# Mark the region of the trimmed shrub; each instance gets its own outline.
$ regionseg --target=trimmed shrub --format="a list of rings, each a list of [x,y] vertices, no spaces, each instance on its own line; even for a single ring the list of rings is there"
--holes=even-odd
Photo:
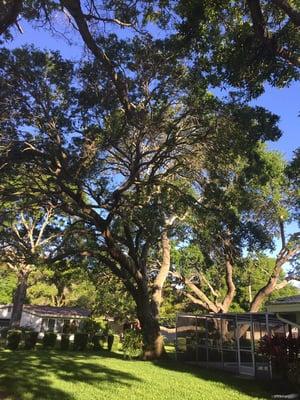
[[[124,355],[124,357],[130,359],[135,358],[140,356],[142,352],[142,335],[139,331],[130,329],[127,329],[124,334],[124,338],[122,347]]]
[[[57,338],[57,334],[52,332],[45,332],[43,339],[43,347],[46,348],[54,348],[56,343]]]
[[[74,336],[73,350],[82,351],[86,350],[87,345],[88,341],[88,334],[86,333],[76,333]]]
[[[0,336],[2,339],[6,339],[8,331],[11,330],[7,327],[3,328],[0,330]]]
[[[108,350],[111,351],[116,351],[118,350],[118,346],[120,341],[119,335],[117,335],[109,334],[108,337],[107,342],[108,346]]]
[[[103,349],[102,344],[103,339],[103,335],[97,334],[95,334],[92,338],[91,343],[92,341],[93,349],[94,350],[99,350]]]
[[[11,350],[17,350],[19,346],[22,336],[22,331],[20,330],[9,330],[7,333],[7,338],[6,336],[7,342],[7,348]]]
[[[68,334],[63,334],[61,335],[60,348],[62,350],[68,350],[70,345],[70,335]]]
[[[35,347],[37,342],[38,336],[38,332],[32,331],[25,331],[24,334],[24,348],[27,350],[33,350]]]
[[[105,335],[103,334],[101,334],[100,337],[100,345],[101,349],[105,349],[105,348],[107,344],[107,339]]]

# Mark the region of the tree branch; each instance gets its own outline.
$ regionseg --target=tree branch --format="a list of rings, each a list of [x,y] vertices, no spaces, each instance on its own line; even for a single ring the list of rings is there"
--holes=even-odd
[[[289,16],[291,21],[297,26],[299,27],[300,25],[300,11],[294,7],[286,0],[270,0],[276,5]]]
[[[105,52],[97,44],[92,35],[90,31],[84,14],[81,8],[80,0],[62,0],[62,4],[67,10],[70,14],[74,20],[78,28],[80,34],[84,42],[90,50],[95,57],[101,62],[109,76],[115,87],[120,101],[124,109],[125,113],[129,116],[135,107],[130,101],[128,95],[128,90],[126,82],[126,78],[116,71],[116,67]]]

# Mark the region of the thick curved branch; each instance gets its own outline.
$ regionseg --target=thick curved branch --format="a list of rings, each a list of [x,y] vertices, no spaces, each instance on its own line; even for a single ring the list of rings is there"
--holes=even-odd
[[[276,289],[280,288],[280,284],[278,284],[278,280],[283,269],[283,265],[288,262],[291,258],[300,252],[300,246],[297,246],[293,249],[282,249],[278,255],[275,264],[273,271],[268,281],[265,286],[264,286],[258,291],[253,300],[250,307],[250,312],[258,312],[262,304],[266,297],[272,293]]]
[[[216,313],[220,311],[220,305],[213,302],[206,296],[204,292],[200,289],[188,278],[181,274],[177,272],[171,272],[172,276],[173,276],[181,280],[182,284],[183,283],[192,291],[193,295],[190,294],[192,293],[184,292],[185,296],[191,299],[192,301],[191,295],[194,299],[198,299],[198,302],[193,301],[193,302],[198,304],[210,311]]]
[[[61,3],[72,17],[74,20],[81,36],[84,42],[89,49],[96,58],[96,59],[100,61],[104,67],[115,87],[120,101],[123,107],[126,114],[130,115],[134,105],[129,101],[127,84],[126,83],[126,78],[116,71],[116,66],[112,60],[108,56],[97,44],[90,31],[84,14],[81,8],[80,0],[62,0]]]
[[[224,312],[227,312],[234,298],[236,292],[236,288],[233,281],[233,266],[230,257],[227,257],[225,264],[226,268],[226,280],[227,292],[222,304],[222,308]]]
[[[152,299],[154,303],[155,307],[155,311],[158,316],[159,311],[163,298],[163,287],[169,272],[170,268],[170,251],[171,249],[170,242],[167,231],[165,229],[161,236],[162,256],[162,260],[159,271],[154,281],[153,286],[153,290]]]

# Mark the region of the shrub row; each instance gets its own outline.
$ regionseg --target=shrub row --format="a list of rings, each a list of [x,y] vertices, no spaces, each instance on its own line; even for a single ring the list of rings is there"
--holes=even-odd
[[[6,337],[6,348],[13,350],[17,350],[23,338],[24,341],[24,349],[31,350],[35,348],[38,338],[38,332],[15,330],[8,330]],[[106,342],[106,337],[103,335],[94,335],[89,341],[89,335],[86,333],[76,333],[74,336],[73,350],[80,351],[85,351],[90,341],[94,350],[99,350],[104,349]],[[55,348],[57,341],[57,334],[52,332],[45,332],[42,342],[43,348],[48,349]],[[107,347],[109,351],[115,351],[118,349],[119,341],[119,335],[108,335],[107,340]],[[68,350],[70,347],[70,334],[61,334],[60,349],[63,350]]]

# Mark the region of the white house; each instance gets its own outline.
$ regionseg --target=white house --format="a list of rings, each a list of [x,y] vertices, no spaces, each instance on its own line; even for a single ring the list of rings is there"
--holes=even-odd
[[[81,322],[90,316],[91,313],[87,310],[75,307],[56,307],[48,306],[24,305],[21,320],[21,327],[28,327],[38,332],[54,331],[52,332],[62,333],[66,327],[78,327]],[[12,305],[0,305],[0,329],[9,326],[12,309]]]
[[[275,313],[278,319],[292,326],[292,327],[300,329],[300,295],[295,295],[297,296],[293,296],[282,298],[277,299],[267,304],[267,311],[270,313]]]

